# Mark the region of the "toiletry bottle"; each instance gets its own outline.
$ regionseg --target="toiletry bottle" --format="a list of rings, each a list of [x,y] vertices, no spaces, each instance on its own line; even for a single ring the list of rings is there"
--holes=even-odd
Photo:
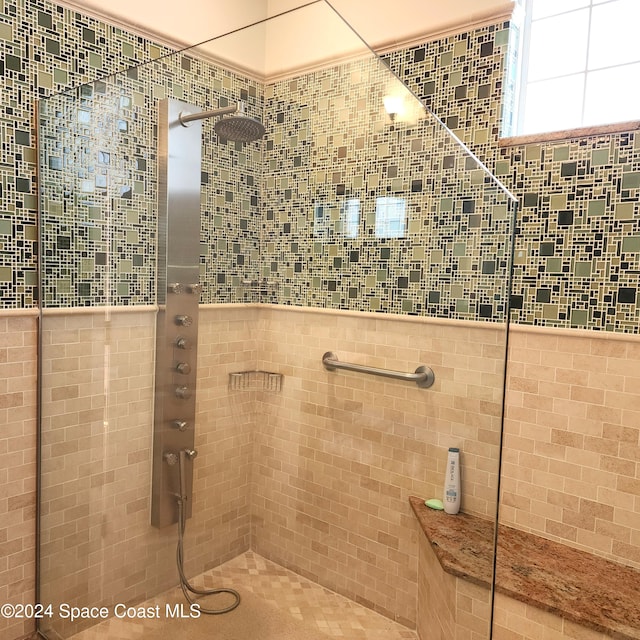
[[[460,509],[460,459],[459,448],[451,447],[448,451],[447,463],[445,476],[444,495],[443,501],[444,503],[444,511],[448,514],[457,514]]]

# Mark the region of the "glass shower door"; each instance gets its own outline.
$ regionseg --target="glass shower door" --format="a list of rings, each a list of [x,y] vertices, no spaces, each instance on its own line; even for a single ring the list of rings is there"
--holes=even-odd
[[[219,141],[207,123],[201,151],[200,312],[204,312],[199,341],[194,493],[187,572],[191,577],[251,549],[423,633],[433,607],[424,578],[430,545],[410,506],[441,495],[447,448],[457,446],[463,450],[463,511],[486,522],[482,589],[475,633],[489,639],[493,526],[496,513],[513,210],[511,195],[323,1],[211,42],[212,63],[189,51],[173,54],[40,103],[42,298],[39,599],[53,604],[57,616],[42,621],[41,631],[51,638],[67,638],[97,622],[89,608],[141,603],[176,586],[176,527],[154,528],[150,523],[155,373],[156,317],[164,301],[157,293],[158,241],[158,102],[170,97],[206,108],[225,107],[240,97],[267,128],[265,140],[247,145]],[[341,360],[406,371],[424,363],[436,372],[433,388],[420,389],[322,369],[322,353],[333,349]],[[226,383],[233,372],[270,370],[285,377],[276,397],[256,388],[238,392]],[[281,70],[292,51],[267,59],[264,47],[288,34],[297,18],[296,41],[309,65],[292,73]],[[324,39],[317,37],[319,23],[343,35],[343,58],[313,66]],[[241,70],[255,63],[256,42],[265,80]]]

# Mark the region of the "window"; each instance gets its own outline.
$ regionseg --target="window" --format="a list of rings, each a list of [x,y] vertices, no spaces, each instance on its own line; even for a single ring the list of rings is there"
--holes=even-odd
[[[640,120],[640,39],[637,32],[640,21],[640,2],[636,0],[524,0],[525,16],[522,43],[520,85],[517,134],[522,135]]]

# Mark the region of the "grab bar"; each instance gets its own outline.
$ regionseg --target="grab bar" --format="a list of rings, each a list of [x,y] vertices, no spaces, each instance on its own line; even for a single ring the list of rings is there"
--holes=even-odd
[[[322,358],[322,363],[327,370],[332,371],[339,369],[363,373],[416,383],[419,388],[429,388],[435,382],[435,375],[431,368],[421,364],[415,371],[415,373],[407,373],[390,370],[351,363],[341,362],[333,352],[326,352]]]

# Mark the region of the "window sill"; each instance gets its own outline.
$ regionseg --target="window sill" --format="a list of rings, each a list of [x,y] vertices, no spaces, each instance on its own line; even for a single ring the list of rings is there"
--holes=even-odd
[[[528,145],[533,143],[565,141],[581,138],[598,136],[635,131],[640,129],[640,121],[632,121],[605,125],[579,128],[567,130],[501,138],[499,141],[499,147],[523,146]]]

